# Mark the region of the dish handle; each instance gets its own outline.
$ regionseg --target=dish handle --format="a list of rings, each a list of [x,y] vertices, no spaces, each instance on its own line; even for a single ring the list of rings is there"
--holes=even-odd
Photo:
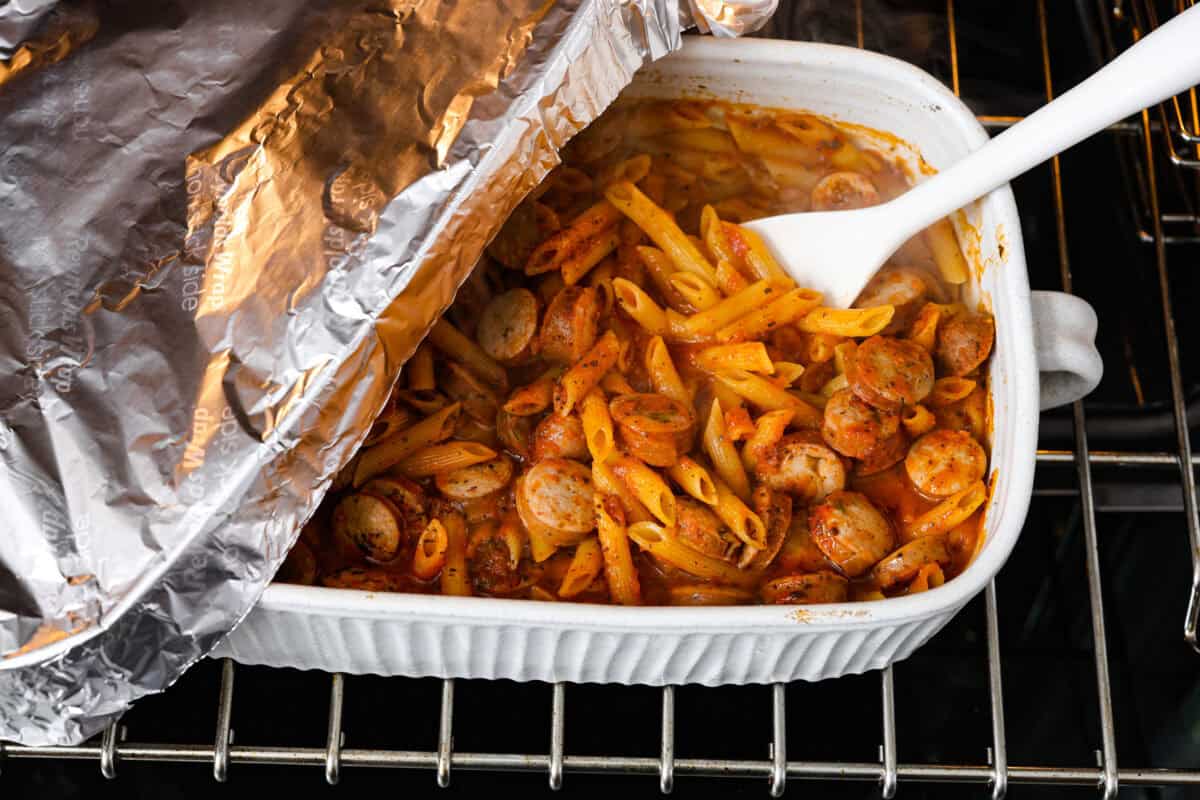
[[[1103,363],[1095,344],[1098,322],[1096,313],[1086,301],[1066,293],[1053,291],[1032,291],[1031,300],[1035,346],[1040,376],[1040,409],[1045,410],[1074,402],[1089,394],[1100,382],[1103,372]]]

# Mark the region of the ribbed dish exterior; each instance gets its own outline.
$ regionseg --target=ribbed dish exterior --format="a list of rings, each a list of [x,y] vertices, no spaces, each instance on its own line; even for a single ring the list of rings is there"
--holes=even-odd
[[[727,633],[641,633],[559,629],[518,625],[488,626],[450,622],[417,622],[257,610],[213,653],[243,663],[347,673],[421,677],[507,679],[527,681],[661,685],[674,684],[725,685],[799,680],[812,681],[878,669],[908,656],[950,620],[956,610],[890,627],[804,633],[774,631]]]

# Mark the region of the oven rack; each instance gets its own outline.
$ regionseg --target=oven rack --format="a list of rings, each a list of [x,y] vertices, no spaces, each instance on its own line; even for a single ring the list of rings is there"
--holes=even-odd
[[[1141,162],[1136,177],[1145,212],[1140,238],[1153,249],[1161,300],[1163,336],[1169,369],[1176,449],[1153,452],[1089,450],[1082,402],[1072,406],[1075,449],[1038,451],[1038,473],[1073,466],[1081,505],[1101,748],[1094,764],[1067,766],[1010,765],[1007,754],[996,585],[993,580],[985,591],[986,653],[992,741],[977,763],[900,763],[898,759],[893,667],[880,671],[879,756],[877,761],[812,761],[789,759],[786,738],[787,705],[784,684],[772,685],[770,723],[763,726],[766,759],[740,760],[677,756],[675,748],[675,686],[661,688],[659,754],[637,757],[567,754],[565,732],[568,686],[551,685],[550,745],[547,753],[469,752],[454,750],[454,680],[442,680],[437,750],[395,750],[346,747],[343,719],[346,677],[330,675],[326,747],[290,747],[235,744],[231,724],[236,670],[233,661],[223,659],[213,742],[201,745],[126,741],[126,726],[114,722],[95,740],[75,747],[30,747],[0,744],[0,773],[8,761],[32,759],[97,761],[104,777],[115,778],[123,762],[210,763],[215,781],[224,782],[232,765],[278,765],[322,767],[328,784],[336,784],[344,767],[370,767],[430,770],[438,786],[449,787],[454,770],[544,772],[552,789],[563,787],[568,777],[600,773],[657,777],[661,792],[672,792],[675,776],[707,776],[764,780],[772,797],[782,796],[788,781],[843,780],[877,783],[883,798],[894,797],[899,784],[948,783],[988,786],[992,798],[1004,798],[1010,783],[1094,787],[1105,798],[1114,798],[1121,786],[1200,786],[1200,770],[1125,767],[1118,765],[1098,550],[1093,469],[1173,470],[1179,477],[1194,570],[1184,636],[1198,650],[1196,630],[1200,607],[1200,532],[1193,467],[1200,463],[1190,444],[1179,349],[1167,264],[1169,247],[1200,240],[1200,218],[1194,210],[1163,212],[1159,184],[1164,173],[1200,189],[1200,103],[1195,90],[1109,128],[1109,132],[1135,148]],[[1110,58],[1118,36],[1127,44],[1157,22],[1153,3],[1146,0],[1095,0],[1094,13]],[[1071,292],[1072,274],[1067,244],[1062,172],[1057,157],[1050,164],[1061,288]],[[1054,94],[1045,0],[1035,0],[1046,97]],[[944,0],[952,88],[959,93],[959,63],[954,0]],[[980,116],[980,121],[992,131],[1014,124],[1020,116]],[[863,0],[855,0],[858,45],[863,45]],[[1193,4],[1194,0],[1170,0],[1177,11]],[[1081,15],[1087,2],[1078,0]]]

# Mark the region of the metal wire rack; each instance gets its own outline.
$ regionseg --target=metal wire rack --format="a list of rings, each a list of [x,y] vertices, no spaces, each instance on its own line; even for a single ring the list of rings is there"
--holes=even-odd
[[[113,724],[94,742],[74,747],[22,747],[0,744],[0,761],[20,759],[71,759],[97,762],[104,777],[115,778],[120,763],[143,761],[210,764],[215,780],[225,782],[230,764],[265,764],[322,767],[328,784],[336,784],[344,767],[393,767],[433,770],[438,786],[448,787],[454,770],[542,772],[553,790],[562,787],[565,777],[598,772],[657,777],[662,793],[671,793],[677,774],[765,779],[772,797],[782,795],[789,780],[835,780],[876,782],[883,798],[893,798],[900,783],[954,783],[987,785],[993,798],[1004,797],[1010,784],[1071,785],[1097,788],[1105,798],[1115,797],[1120,786],[1200,786],[1200,770],[1121,767],[1118,762],[1097,536],[1097,510],[1092,473],[1094,468],[1153,470],[1178,475],[1193,569],[1184,638],[1200,652],[1196,628],[1200,613],[1200,530],[1193,467],[1200,461],[1192,454],[1167,260],[1170,246],[1200,241],[1200,217],[1194,203],[1200,195],[1200,100],[1195,89],[1113,127],[1106,133],[1137,150],[1135,183],[1144,226],[1138,235],[1152,249],[1159,287],[1176,448],[1156,452],[1094,451],[1089,448],[1084,405],[1077,401],[1071,410],[1075,448],[1038,451],[1039,474],[1072,466],[1081,509],[1101,747],[1094,763],[1060,767],[1010,764],[1006,738],[996,582],[987,587],[984,607],[991,742],[981,763],[900,763],[898,755],[894,674],[891,667],[880,672],[880,748],[875,761],[810,761],[789,759],[786,737],[787,706],[783,684],[772,686],[771,725],[763,730],[768,748],[765,760],[676,757],[675,686],[661,689],[660,748],[657,756],[626,757],[567,754],[564,736],[568,686],[552,685],[548,753],[466,752],[454,749],[455,681],[442,681],[437,750],[425,751],[346,747],[342,728],[346,680],[340,674],[330,676],[327,738],[324,748],[236,745],[231,725],[236,667],[227,659],[222,664],[215,735],[211,744],[126,742],[124,725]],[[1097,0],[1093,12],[1109,56],[1122,44],[1135,40],[1160,21],[1155,4],[1146,0]],[[1064,291],[1072,290],[1072,267],[1067,245],[1062,169],[1056,157],[1050,165],[1059,273]],[[1045,0],[1034,4],[1045,98],[1055,95]],[[959,48],[954,0],[945,0],[946,47],[953,90],[959,91]],[[1160,183],[1164,174],[1188,191],[1180,195],[1193,204],[1181,211],[1163,212]],[[1008,127],[1021,117],[989,115],[979,118],[991,131]],[[863,0],[855,0],[858,45],[864,45]],[[1195,0],[1170,0],[1174,11],[1181,11]]]

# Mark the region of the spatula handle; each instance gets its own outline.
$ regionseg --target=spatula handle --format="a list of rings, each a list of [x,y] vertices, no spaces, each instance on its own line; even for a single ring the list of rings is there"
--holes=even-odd
[[[1136,43],[1095,74],[1002,133],[977,150],[889,204],[903,218],[905,230],[912,234],[989,192],[1107,126],[1200,83],[1200,5],[1184,11]]]

